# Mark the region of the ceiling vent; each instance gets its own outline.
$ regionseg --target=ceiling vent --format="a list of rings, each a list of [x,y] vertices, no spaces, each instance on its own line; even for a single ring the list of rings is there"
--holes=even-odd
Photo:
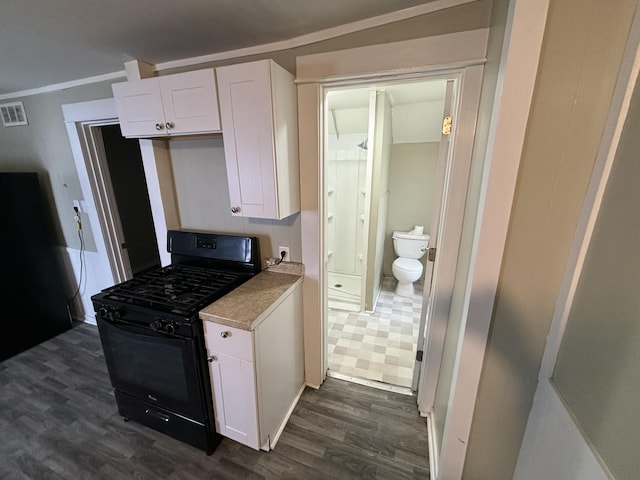
[[[0,113],[4,126],[12,126],[27,125],[28,123],[26,115],[22,101],[9,103],[0,104]]]

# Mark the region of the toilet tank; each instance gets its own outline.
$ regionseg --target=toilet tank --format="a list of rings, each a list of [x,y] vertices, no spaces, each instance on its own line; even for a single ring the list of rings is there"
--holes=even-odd
[[[395,231],[392,236],[395,253],[399,257],[418,259],[422,257],[427,251],[430,238],[429,234],[416,234],[409,232],[403,232]]]

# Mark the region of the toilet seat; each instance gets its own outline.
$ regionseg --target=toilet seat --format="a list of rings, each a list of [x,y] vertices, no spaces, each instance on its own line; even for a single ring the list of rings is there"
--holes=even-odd
[[[423,267],[420,261],[415,259],[400,257],[394,260],[393,265],[399,269],[408,272],[422,272]]]

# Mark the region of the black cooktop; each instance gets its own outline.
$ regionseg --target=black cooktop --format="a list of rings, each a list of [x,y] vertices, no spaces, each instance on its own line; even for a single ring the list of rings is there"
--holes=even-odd
[[[215,270],[199,266],[177,264],[143,273],[133,279],[103,290],[100,296],[102,300],[107,300],[149,308],[153,310],[181,315],[191,315],[195,313],[248,279],[249,275],[243,273]]]
[[[183,317],[196,318],[199,311],[247,280],[260,271],[260,258],[258,241],[256,237],[239,236],[211,233],[180,231],[167,231],[167,249],[171,254],[172,261],[171,265],[146,271],[129,280],[106,289],[92,297],[97,313],[102,306],[103,301],[111,310],[133,305],[137,306],[137,311],[159,312],[175,314]]]

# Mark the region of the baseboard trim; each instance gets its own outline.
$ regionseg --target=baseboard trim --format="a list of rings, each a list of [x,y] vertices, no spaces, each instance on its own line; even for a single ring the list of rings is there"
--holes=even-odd
[[[429,476],[430,480],[435,480],[437,477],[438,467],[438,463],[437,458],[438,452],[436,436],[435,431],[435,426],[431,414],[427,414],[426,418],[427,422],[428,440],[429,467]]]

